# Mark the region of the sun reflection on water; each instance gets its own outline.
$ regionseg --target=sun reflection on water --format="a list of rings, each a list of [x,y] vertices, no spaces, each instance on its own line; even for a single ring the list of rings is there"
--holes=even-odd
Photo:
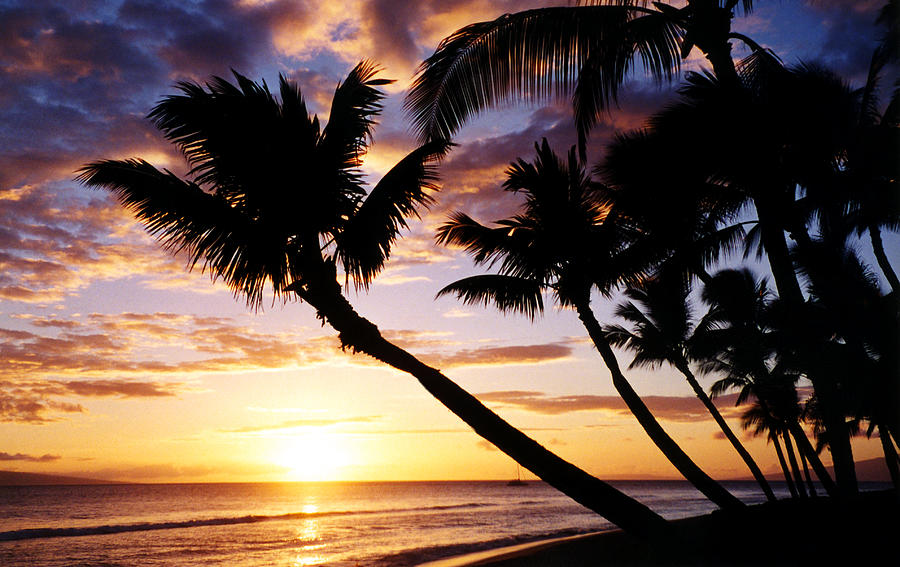
[[[301,525],[297,528],[296,539],[299,545],[297,555],[292,564],[295,567],[301,567],[324,564],[327,561],[325,556],[317,552],[327,547],[327,544],[320,542],[319,518],[311,517],[303,520]],[[313,503],[308,503],[303,506],[302,513],[312,515],[319,511],[319,506]]]

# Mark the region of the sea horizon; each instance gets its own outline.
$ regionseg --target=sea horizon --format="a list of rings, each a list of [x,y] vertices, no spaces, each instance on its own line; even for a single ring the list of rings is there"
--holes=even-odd
[[[0,470],[0,486],[27,486],[52,485],[54,480],[58,480],[58,485],[77,485],[81,480],[85,485],[96,484],[145,484],[149,485],[162,484],[236,484],[259,483],[321,483],[344,482],[504,482],[513,479],[514,475],[507,478],[432,479],[388,479],[372,480],[368,479],[312,480],[164,480],[127,480],[111,478],[100,478],[89,473],[66,472],[62,473],[40,473],[28,471]],[[861,482],[890,482],[890,475],[882,457],[856,461],[857,477]],[[641,478],[627,477],[601,477],[605,482],[687,482],[684,478],[665,476],[646,476]],[[724,482],[756,482],[750,475],[744,476],[719,478]],[[778,482],[783,480],[783,474],[779,471],[764,471],[764,475],[769,481]],[[529,473],[523,480],[530,482],[544,482]],[[23,484],[29,479],[40,481],[33,484]],[[833,468],[828,465],[827,470],[832,473]]]
[[[215,564],[255,567],[265,565],[332,565],[361,566],[414,565],[438,559],[505,546],[616,529],[612,524],[542,482],[531,481],[524,487],[514,487],[501,480],[453,481],[367,481],[131,484],[15,486],[0,487],[0,564],[11,567],[111,564],[118,565],[204,565]],[[683,480],[612,482],[616,486],[670,520],[706,514],[716,507]],[[764,496],[752,481],[730,481],[722,484],[748,504],[764,502]],[[783,483],[774,483],[777,495],[789,496]],[[865,487],[876,489],[887,485],[879,484]]]

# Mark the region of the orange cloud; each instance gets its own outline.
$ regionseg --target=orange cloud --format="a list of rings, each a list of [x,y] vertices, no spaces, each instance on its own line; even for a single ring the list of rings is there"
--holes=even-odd
[[[451,354],[441,355],[423,355],[423,359],[430,364],[439,368],[481,365],[532,364],[563,360],[571,356],[572,348],[568,345],[557,343],[505,346],[499,347],[487,347],[461,350]]]
[[[535,391],[516,391],[488,392],[477,394],[478,398],[484,402],[541,414],[556,415],[580,411],[607,411],[622,415],[630,415],[630,411],[619,396],[580,395],[550,396],[543,392]],[[696,397],[664,396],[643,396],[642,400],[658,419],[681,422],[693,422],[711,419],[706,409]],[[717,401],[723,406],[722,412],[727,416],[739,413],[733,406],[736,395],[720,396]]]
[[[12,454],[5,452],[0,452],[0,461],[15,461],[38,462],[50,462],[58,460],[62,457],[58,455],[45,454],[40,456],[36,456],[20,453]]]
[[[248,426],[234,429],[222,430],[226,433],[253,433],[305,427],[321,427],[341,425],[345,424],[372,423],[380,420],[383,416],[355,416],[357,417],[335,418],[306,418],[284,421],[274,424],[254,426]]]

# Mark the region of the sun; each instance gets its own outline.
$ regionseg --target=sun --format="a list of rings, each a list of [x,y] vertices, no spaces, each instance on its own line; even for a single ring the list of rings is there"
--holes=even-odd
[[[318,431],[308,430],[301,432],[284,442],[273,457],[272,462],[287,469],[286,476],[287,480],[298,481],[326,481],[341,480],[342,470],[351,463],[349,452],[343,444],[340,437],[326,431]]]

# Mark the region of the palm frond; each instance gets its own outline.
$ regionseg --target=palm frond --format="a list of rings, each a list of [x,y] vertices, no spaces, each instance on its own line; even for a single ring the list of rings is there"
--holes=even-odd
[[[510,233],[514,233],[515,228],[507,225],[501,225],[495,228],[486,227],[465,214],[457,211],[452,213],[447,221],[436,230],[436,242],[441,245],[458,246],[466,250],[472,257],[476,265],[491,264],[504,253]]]
[[[542,286],[540,282],[508,275],[487,274],[464,278],[446,286],[438,292],[437,297],[448,295],[454,295],[468,305],[476,305],[493,306],[504,313],[519,313],[533,319],[535,315],[543,312]]]
[[[349,218],[335,238],[337,257],[344,267],[348,280],[352,278],[357,289],[368,286],[390,256],[391,248],[401,230],[407,228],[407,218],[418,216],[417,207],[428,206],[433,201],[428,192],[437,190],[438,173],[433,162],[444,156],[453,144],[444,140],[435,140],[419,147],[406,156],[382,177],[353,215]]]
[[[319,144],[322,158],[333,160],[340,170],[347,170],[360,166],[362,156],[366,153],[375,123],[375,118],[381,113],[384,94],[376,87],[392,83],[392,80],[374,78],[380,69],[372,61],[364,60],[357,64],[350,72],[345,80],[338,85],[334,94],[328,120],[322,134]]]
[[[580,69],[573,95],[573,104],[580,156],[584,160],[587,137],[604,110],[617,103],[618,89],[635,67],[635,55],[639,56],[643,68],[659,80],[671,80],[680,65],[679,45],[683,35],[680,25],[661,12],[652,12],[637,17],[622,25],[618,31],[619,37],[613,37],[613,31],[600,43],[594,47]]]
[[[235,294],[243,296],[251,307],[260,307],[264,284],[269,280],[277,296],[297,274],[291,273],[295,266],[290,260],[286,235],[278,233],[273,227],[251,221],[237,210],[223,197],[205,192],[196,184],[184,181],[169,172],[160,171],[143,160],[130,159],[121,161],[111,160],[96,161],[81,168],[77,180],[91,187],[108,189],[169,251],[187,253],[190,268],[199,264],[216,279],[222,278]]]
[[[441,42],[434,54],[421,64],[404,104],[412,117],[414,128],[422,139],[451,137],[467,119],[487,108],[509,102],[522,94],[542,101],[569,92],[590,59],[615,61],[615,69],[601,84],[611,85],[598,101],[613,99],[618,85],[610,80],[621,77],[631,69],[631,64],[623,64],[619,54],[629,59],[638,51],[647,70],[659,77],[670,77],[680,62],[676,52],[670,54],[671,41],[650,33],[650,23],[627,32],[632,21],[649,12],[632,5],[592,6],[543,8],[504,15],[493,21],[472,24],[459,30]]]
[[[359,169],[363,156],[367,153],[376,117],[381,113],[384,94],[376,87],[391,83],[391,80],[374,78],[380,69],[372,62],[365,60],[357,64],[335,90],[328,120],[322,131],[314,153],[314,169],[318,174],[315,183],[324,194],[331,196],[332,202],[323,204],[323,215],[328,216],[349,216],[366,193],[362,187],[362,174]]]

